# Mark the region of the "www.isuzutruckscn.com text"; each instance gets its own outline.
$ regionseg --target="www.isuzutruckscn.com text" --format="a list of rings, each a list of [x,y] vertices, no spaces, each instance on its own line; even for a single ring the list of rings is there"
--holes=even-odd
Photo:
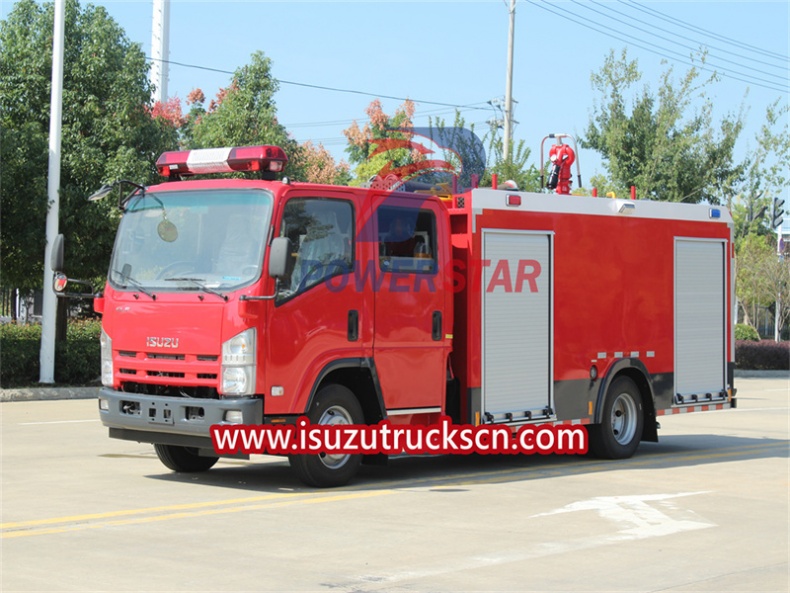
[[[272,425],[212,425],[210,431],[215,452],[222,455],[243,454],[377,454],[395,455],[407,454],[585,454],[588,449],[587,431],[584,425],[526,425],[516,428],[500,425],[454,425],[449,417],[443,417],[434,425],[392,425],[388,419],[373,425],[333,425],[313,424],[303,415],[294,424]]]

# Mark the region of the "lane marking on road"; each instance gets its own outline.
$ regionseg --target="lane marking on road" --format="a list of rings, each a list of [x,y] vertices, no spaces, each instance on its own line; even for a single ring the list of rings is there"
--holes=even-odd
[[[533,515],[529,518],[545,517],[580,511],[597,511],[600,516],[624,527],[618,533],[632,535],[636,539],[661,536],[686,531],[714,527],[712,523],[695,520],[673,518],[649,503],[657,503],[666,509],[679,510],[671,499],[709,494],[709,491],[661,494],[597,497],[572,503],[558,509]]]
[[[283,498],[289,496],[289,494],[280,493],[263,496],[191,503],[187,503],[145,508],[121,510],[42,519],[4,523],[0,525],[0,529],[14,529],[74,522],[80,522],[126,516],[168,512],[178,510],[189,510],[214,506],[251,503]]]
[[[715,450],[686,454],[671,452],[641,456],[627,460],[607,461],[583,461],[577,464],[555,463],[544,466],[531,466],[500,470],[479,470],[466,473],[405,480],[394,479],[346,488],[335,495],[320,495],[311,491],[303,492],[273,493],[259,496],[161,506],[11,522],[0,524],[0,539],[59,533],[99,527],[144,523],[234,512],[252,511],[283,506],[341,501],[378,496],[425,487],[493,484],[517,480],[542,479],[633,468],[662,466],[666,463],[685,464],[701,461],[739,459],[747,455],[776,453],[787,456],[787,442],[780,443],[747,445],[726,450]],[[129,519],[113,520],[122,517]]]
[[[316,496],[309,498],[300,498],[288,500],[283,500],[260,504],[243,504],[239,506],[180,512],[95,522],[84,522],[56,527],[37,529],[24,529],[2,533],[0,537],[4,539],[54,534],[92,529],[120,526],[145,524],[176,519],[192,518],[279,508],[303,504],[318,504],[381,496],[394,493],[394,491],[379,490],[354,492],[335,495]],[[281,494],[263,498],[281,498],[294,495]]]
[[[731,409],[727,410],[728,413],[751,412],[774,411],[785,411],[790,412],[790,407],[767,407],[763,408],[739,408]]]
[[[101,420],[97,418],[97,419],[71,420],[47,421],[30,422],[26,422],[18,423],[19,426],[46,425],[57,424],[82,423],[97,422]]]
[[[674,517],[669,515],[687,515],[688,511],[679,508],[670,500],[703,494],[707,492],[685,492],[687,493],[600,497],[575,502],[549,512],[532,515],[530,519],[553,516],[578,511],[597,511],[599,516],[616,524],[620,529],[616,532],[585,537],[531,544],[520,550],[509,549],[482,555],[454,559],[449,562],[405,571],[371,575],[361,575],[355,578],[357,582],[391,584],[396,582],[420,580],[450,573],[462,573],[469,570],[477,570],[506,564],[519,563],[529,560],[655,537],[661,537],[677,533],[716,527],[716,525],[698,518]],[[655,504],[662,506],[662,510],[656,508]]]

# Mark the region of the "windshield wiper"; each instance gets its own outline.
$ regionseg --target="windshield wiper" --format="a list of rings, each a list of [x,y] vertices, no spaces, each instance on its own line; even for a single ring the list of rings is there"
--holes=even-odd
[[[128,273],[124,273],[123,271],[113,270],[115,274],[119,275],[122,283],[122,288],[126,288],[130,285],[135,289],[143,293],[149,297],[153,300],[156,300],[156,295],[148,290],[142,285],[138,282],[129,276]]]
[[[183,281],[192,283],[204,292],[215,295],[221,298],[225,301],[228,301],[228,297],[220,292],[217,291],[203,284],[205,280],[201,278],[183,277],[172,277],[170,278],[165,278],[164,281]]]

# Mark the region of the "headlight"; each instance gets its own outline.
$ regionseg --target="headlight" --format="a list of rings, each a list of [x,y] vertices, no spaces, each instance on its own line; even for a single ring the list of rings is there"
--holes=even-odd
[[[113,387],[114,377],[114,372],[112,354],[112,340],[102,327],[100,338],[101,368],[101,380],[103,385],[109,387]]]
[[[254,328],[250,328],[223,343],[222,348],[222,368],[220,392],[226,395],[253,395],[255,391],[256,373],[255,360],[256,333]]]

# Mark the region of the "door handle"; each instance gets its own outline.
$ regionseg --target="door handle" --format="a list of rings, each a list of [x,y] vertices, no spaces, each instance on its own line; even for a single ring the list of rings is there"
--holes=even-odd
[[[441,341],[442,337],[442,313],[439,311],[434,311],[432,319],[432,339],[435,341]]]
[[[347,332],[347,336],[349,341],[353,342],[358,340],[359,336],[359,314],[357,310],[348,310]]]

